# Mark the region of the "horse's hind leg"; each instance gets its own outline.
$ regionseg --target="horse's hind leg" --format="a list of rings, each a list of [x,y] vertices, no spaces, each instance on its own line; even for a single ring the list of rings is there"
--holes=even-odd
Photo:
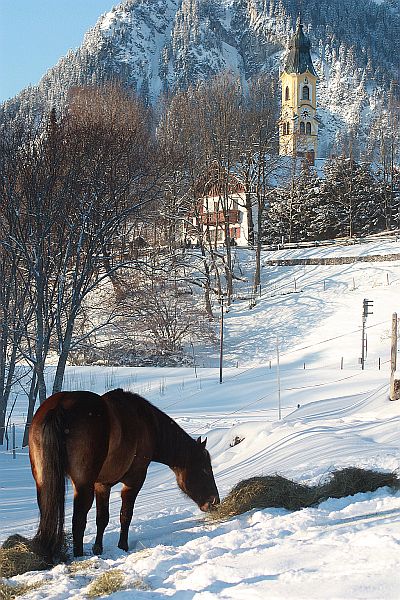
[[[73,550],[74,556],[83,556],[83,538],[87,520],[87,515],[92,505],[94,497],[94,483],[81,485],[74,485],[74,498],[72,523],[73,545]]]
[[[136,471],[128,477],[124,477],[124,484],[121,491],[122,504],[120,514],[120,520],[121,528],[118,546],[121,549],[128,551],[128,537],[129,527],[132,519],[134,504],[137,496],[144,482],[147,471],[147,467]]]
[[[99,483],[95,483],[96,510],[96,519],[97,533],[95,542],[93,546],[93,554],[101,554],[103,551],[103,535],[109,521],[109,501],[111,486]]]

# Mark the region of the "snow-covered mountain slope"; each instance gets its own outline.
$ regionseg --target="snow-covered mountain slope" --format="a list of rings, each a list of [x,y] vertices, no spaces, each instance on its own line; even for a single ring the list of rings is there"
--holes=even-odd
[[[160,95],[184,87],[201,79],[206,79],[224,70],[231,70],[247,80],[264,71],[275,73],[277,77],[283,64],[285,51],[299,8],[295,0],[224,0],[220,2],[213,0],[125,0],[99,19],[97,23],[86,35],[81,46],[70,52],[45,74],[38,86],[25,89],[14,99],[3,105],[7,118],[17,113],[37,112],[45,107],[64,105],[69,89],[74,86],[119,79],[151,103],[155,102]],[[312,0],[302,7],[304,21],[313,45],[313,58],[320,78],[319,97],[319,113],[321,121],[320,155],[325,155],[334,148],[337,138],[343,139],[352,130],[360,131],[365,142],[373,117],[385,101],[391,80],[397,78],[398,72],[400,13],[398,0],[384,0],[378,3],[367,0],[360,6],[358,0]]]
[[[218,368],[176,369],[139,368],[69,367],[65,389],[89,389],[99,392],[120,386],[140,393],[176,419],[190,434],[207,436],[218,487],[222,498],[237,481],[253,475],[278,473],[308,484],[316,484],[332,470],[348,466],[400,471],[400,402],[389,402],[388,396],[391,313],[399,309],[400,262],[384,261],[385,255],[399,253],[400,243],[380,241],[351,247],[279,251],[279,258],[382,254],[382,259],[375,262],[309,267],[274,267],[266,264],[275,253],[264,253],[262,295],[255,309],[248,309],[248,299],[236,300],[225,320],[225,347],[228,365],[222,386],[218,381]],[[105,552],[101,558],[92,557],[81,571],[71,571],[69,565],[60,565],[47,572],[22,575],[10,582],[42,582],[42,587],[24,596],[28,598],[85,598],[89,583],[103,572],[115,568],[122,570],[127,590],[116,593],[115,598],[151,598],[172,597],[181,600],[249,600],[269,598],[302,599],[347,599],[396,600],[399,596],[400,493],[384,489],[341,499],[328,499],[319,506],[291,513],[282,509],[255,510],[223,523],[209,523],[192,502],[180,494],[169,468],[153,463],[137,501],[130,533],[131,552],[127,554],[117,549],[120,501],[117,488],[111,497],[111,521],[105,536]],[[0,451],[0,541],[15,532],[33,535],[37,520],[35,491],[26,450],[18,450],[14,461],[10,452]],[[356,362],[361,340],[361,310],[363,297],[374,300],[374,314],[367,317],[368,353],[364,372]],[[280,336],[281,360],[280,371],[282,419],[279,419],[276,359],[276,336]],[[95,513],[91,509],[84,547],[90,558],[95,531]],[[20,436],[24,400],[20,395],[16,408],[17,440]],[[241,251],[240,264],[245,277],[251,259],[247,252]],[[68,492],[67,527],[71,517],[71,491]],[[342,368],[340,357],[347,357]],[[243,441],[233,446],[236,437]]]

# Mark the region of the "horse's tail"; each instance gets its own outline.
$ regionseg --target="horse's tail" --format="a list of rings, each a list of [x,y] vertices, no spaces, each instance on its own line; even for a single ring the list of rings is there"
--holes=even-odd
[[[67,458],[65,440],[65,412],[61,406],[57,406],[46,415],[43,421],[41,433],[42,451],[42,484],[38,491],[38,501],[40,513],[40,518],[38,530],[35,536],[34,541],[42,553],[52,559],[59,557],[64,543],[65,486],[65,478]]]

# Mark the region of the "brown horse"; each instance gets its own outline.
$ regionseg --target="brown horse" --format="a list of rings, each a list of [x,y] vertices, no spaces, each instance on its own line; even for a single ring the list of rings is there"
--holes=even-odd
[[[40,406],[33,419],[30,430],[29,447],[32,472],[36,482],[40,521],[34,541],[48,559],[53,560],[59,557],[63,541],[64,527],[65,477],[71,478],[74,491],[72,527],[74,556],[83,556],[83,537],[88,513],[95,495],[97,535],[92,552],[99,554],[103,548],[103,534],[109,520],[109,499],[111,487],[118,482],[122,482],[122,505],[120,515],[121,530],[118,547],[128,551],[128,532],[136,498],[144,482],[149,464],[153,460],[167,465],[174,471],[179,487],[205,512],[220,502],[205,441],[194,440],[172,419],[139,395],[117,389],[100,396],[87,391],[62,392],[52,395]]]

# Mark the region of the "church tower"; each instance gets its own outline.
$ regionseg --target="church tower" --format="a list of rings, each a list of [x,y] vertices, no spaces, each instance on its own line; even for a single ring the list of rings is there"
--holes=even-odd
[[[281,75],[282,93],[282,102],[279,137],[279,155],[305,157],[312,165],[317,154],[318,121],[316,115],[316,94],[317,74],[313,65],[310,53],[310,40],[305,36],[299,16],[297,26],[289,45],[289,52],[284,70]]]

